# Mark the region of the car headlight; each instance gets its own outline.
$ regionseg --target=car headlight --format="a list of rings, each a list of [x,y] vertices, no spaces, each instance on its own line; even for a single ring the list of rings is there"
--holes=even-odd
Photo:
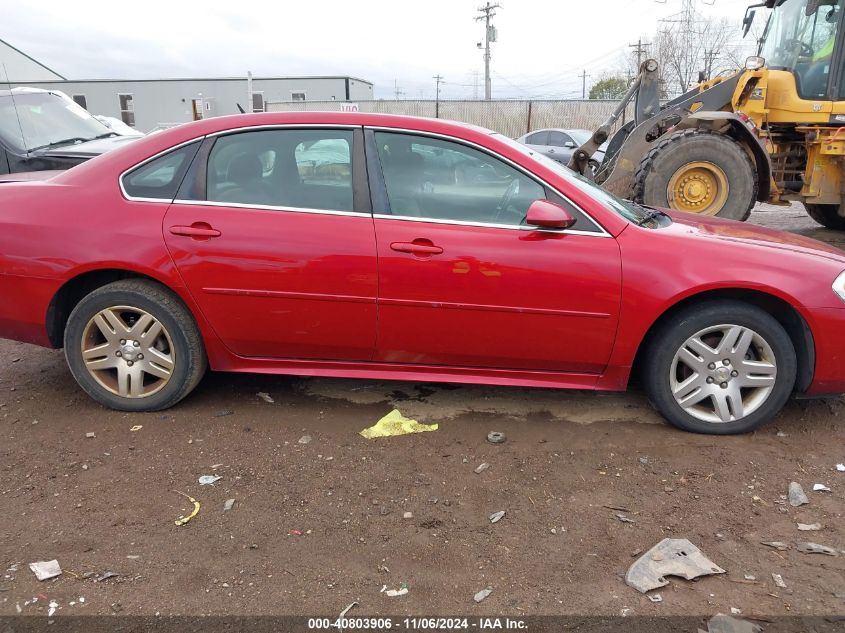
[[[839,274],[832,284],[832,288],[835,293],[839,296],[839,298],[845,301],[845,270]]]

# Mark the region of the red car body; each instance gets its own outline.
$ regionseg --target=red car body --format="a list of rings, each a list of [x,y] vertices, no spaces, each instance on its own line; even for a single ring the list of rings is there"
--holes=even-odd
[[[348,113],[279,113],[213,118],[161,132],[99,157],[45,181],[0,183],[0,337],[60,348],[63,326],[74,301],[96,285],[126,276],[153,278],[180,296],[197,321],[212,370],[613,390],[625,389],[640,346],[655,323],[672,309],[703,297],[742,297],[768,307],[805,346],[799,357],[798,392],[816,394],[845,392],[845,304],[830,288],[845,266],[841,251],[803,237],[747,225],[671,212],[672,224],[656,229],[637,226],[589,194],[588,190],[486,130],[439,120]],[[118,183],[122,173],[171,147],[218,132],[262,126],[312,126],[316,125],[408,130],[471,142],[525,169],[567,197],[604,229],[602,234],[506,230],[453,223],[404,222],[373,215],[255,211],[234,213],[227,206],[127,199]],[[434,245],[443,252],[426,255],[394,249],[395,244]]]

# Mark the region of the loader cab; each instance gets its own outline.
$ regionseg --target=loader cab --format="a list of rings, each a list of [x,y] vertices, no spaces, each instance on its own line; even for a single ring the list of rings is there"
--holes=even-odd
[[[774,71],[788,71],[794,76],[798,99],[803,100],[839,101],[845,96],[845,84],[842,80],[843,30],[841,26],[844,0],[769,0],[765,5],[773,9],[760,40],[759,56],[764,59],[768,69]]]

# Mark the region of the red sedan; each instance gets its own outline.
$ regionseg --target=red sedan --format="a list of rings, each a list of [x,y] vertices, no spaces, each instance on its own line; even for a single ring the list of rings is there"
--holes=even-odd
[[[489,130],[438,120],[346,113],[287,113],[214,118],[155,134],[43,181],[0,183],[0,337],[64,349],[70,370],[83,389],[105,406],[130,412],[173,407],[197,385],[206,370],[475,383],[623,391],[636,373],[654,406],[674,425],[692,431],[723,434],[749,431],[774,416],[792,394],[807,396],[845,392],[845,257],[840,251],[806,238],[742,224],[644,208],[616,198],[531,150]]]

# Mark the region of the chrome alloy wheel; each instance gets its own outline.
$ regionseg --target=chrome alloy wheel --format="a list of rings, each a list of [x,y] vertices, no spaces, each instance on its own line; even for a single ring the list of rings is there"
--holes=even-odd
[[[170,380],[176,363],[175,350],[169,334],[161,322],[144,310],[129,306],[114,306],[98,312],[86,325],[82,337],[81,349],[83,362],[90,375],[103,387],[113,393],[126,398],[145,398],[161,390]]]
[[[709,423],[726,423],[742,419],[760,408],[772,393],[777,377],[777,363],[771,347],[758,333],[744,326],[726,324],[706,328],[687,339],[674,356],[670,370],[670,388],[676,402],[693,417]]]

